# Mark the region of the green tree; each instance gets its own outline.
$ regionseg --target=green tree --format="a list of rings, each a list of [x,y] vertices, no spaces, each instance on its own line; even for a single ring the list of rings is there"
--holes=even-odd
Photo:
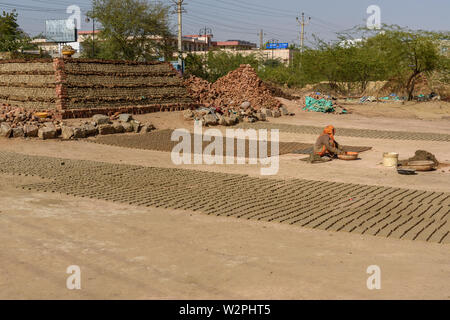
[[[404,79],[404,84],[408,95],[408,99],[412,101],[416,80],[423,74],[429,75],[443,66],[442,61],[444,57],[439,54],[439,41],[443,35],[439,33],[424,31],[420,30],[416,31],[402,28],[395,26],[384,28],[386,29],[372,40],[375,41],[379,40],[390,54],[387,61],[388,65],[392,68],[393,73]]]
[[[207,68],[207,57],[203,55],[198,54],[188,53],[185,59],[185,71],[187,75],[193,75],[207,80],[209,78],[209,74]]]
[[[20,29],[17,20],[18,14],[14,11],[9,13],[4,10],[0,16],[0,52],[16,52],[19,50],[26,49],[30,47],[29,43],[31,39]]]
[[[169,6],[159,3],[154,4],[141,0],[93,0],[93,10],[88,13],[89,17],[101,23],[102,29],[98,36],[98,42],[103,42],[96,53],[96,57],[108,59],[141,60],[151,60],[163,56],[168,57],[171,55],[170,50],[170,41],[172,37],[169,25]]]
[[[260,64],[259,59],[253,54],[244,56],[244,55],[237,53],[221,51],[217,50],[218,51],[210,51],[204,56],[193,54],[188,54],[185,61],[186,67],[186,74],[198,76],[211,82],[214,82],[231,71],[237,69],[242,64],[249,64],[257,70]]]

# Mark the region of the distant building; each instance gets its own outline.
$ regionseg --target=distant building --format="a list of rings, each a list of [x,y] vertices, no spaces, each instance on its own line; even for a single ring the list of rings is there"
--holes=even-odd
[[[191,39],[195,42],[204,44],[199,47],[200,50],[189,50],[186,48],[184,48],[184,51],[190,51],[188,52],[195,51],[208,51],[212,45],[212,40],[213,36],[212,34],[208,34],[206,35],[187,35],[183,36],[183,39],[188,40],[186,39]],[[183,44],[190,44],[186,41],[184,41],[185,43]]]
[[[51,56],[54,57],[59,57],[61,54],[61,50],[64,44],[60,44],[56,42],[46,41],[48,40],[41,38],[37,38],[39,39],[33,39],[30,43],[37,45],[40,51],[47,53]],[[71,42],[66,44],[69,45],[77,51],[77,53],[72,57],[76,57],[75,58],[79,56],[80,47],[80,43],[78,42]]]
[[[338,44],[343,48],[349,48],[355,46],[355,45],[360,43],[364,41],[364,39],[346,39],[348,40],[343,40]]]
[[[212,47],[216,49],[233,50],[248,50],[257,49],[257,44],[246,41],[238,40],[228,40],[226,41],[222,41],[212,42]]]
[[[213,35],[209,34],[207,35],[186,35],[182,37],[183,52],[188,53],[205,53],[210,50],[221,50],[237,52],[247,55],[253,53],[258,52],[256,44],[247,41],[241,40],[212,41]],[[95,32],[91,31],[78,31],[78,37],[77,42],[67,44],[72,46],[77,52],[73,57],[79,57],[83,51],[91,49],[89,47],[83,48],[83,42],[94,37],[94,41],[102,41],[97,37],[101,30],[95,30]],[[38,45],[39,49],[49,54],[54,57],[60,57],[62,45],[54,42],[50,42],[45,39],[36,39],[32,42]],[[281,60],[286,63],[291,59],[288,53],[283,52],[283,55],[280,50],[276,50],[274,55]],[[176,48],[178,47],[178,40],[176,35],[169,40],[169,44]],[[156,36],[152,36],[151,39],[158,41],[162,40],[162,37]]]

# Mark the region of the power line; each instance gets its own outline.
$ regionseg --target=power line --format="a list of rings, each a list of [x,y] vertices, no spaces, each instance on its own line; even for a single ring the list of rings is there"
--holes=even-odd
[[[265,9],[269,10],[271,12],[278,12],[290,15],[292,14],[292,11],[286,11],[279,8],[268,7],[260,4],[259,2],[258,4],[258,10]],[[234,0],[228,0],[230,1],[240,5],[242,5],[242,2]],[[227,1],[219,1],[223,3]],[[251,6],[250,7],[251,9]]]
[[[234,21],[240,24],[243,24],[254,27],[259,28],[262,26],[261,23],[254,23],[248,22],[249,16],[244,14],[245,15],[241,15],[238,13],[236,13],[236,9],[222,8],[228,10],[233,11],[233,16],[237,16],[238,17],[240,16],[244,17],[242,18],[247,20],[248,21],[237,20],[227,16],[227,21]],[[287,28],[280,27],[276,27],[277,30],[283,32],[292,32],[292,30]],[[210,13],[209,16],[218,16],[221,18],[224,16],[219,13],[215,14],[216,13]],[[214,6],[214,9],[221,9],[221,7]],[[199,3],[196,4],[199,5]],[[218,12],[218,10],[215,11]]]

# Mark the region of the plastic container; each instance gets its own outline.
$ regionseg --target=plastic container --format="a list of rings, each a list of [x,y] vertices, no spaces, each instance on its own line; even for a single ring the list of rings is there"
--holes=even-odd
[[[396,167],[398,166],[398,162],[399,154],[397,153],[391,152],[387,152],[383,154],[383,165],[386,167]]]

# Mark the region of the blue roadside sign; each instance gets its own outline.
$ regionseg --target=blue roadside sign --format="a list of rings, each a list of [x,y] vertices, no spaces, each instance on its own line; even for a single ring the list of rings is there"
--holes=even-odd
[[[289,45],[288,43],[267,43],[266,45],[266,49],[288,49]]]

